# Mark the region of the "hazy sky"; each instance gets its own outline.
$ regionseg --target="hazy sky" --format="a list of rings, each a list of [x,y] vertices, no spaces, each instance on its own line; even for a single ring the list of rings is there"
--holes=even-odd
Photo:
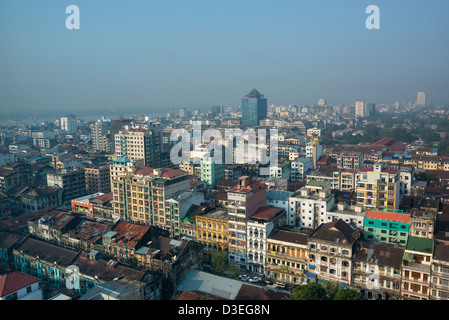
[[[54,112],[55,116],[91,110],[157,109],[161,111],[217,105],[239,105],[242,97],[255,87],[264,94],[270,104],[311,104],[324,97],[330,104],[351,103],[358,99],[379,103],[389,103],[414,101],[418,90],[426,91],[429,100],[437,104],[449,102],[449,1],[445,0],[221,0],[132,0],[128,1],[96,0],[0,0],[0,118],[14,114]],[[368,30],[365,26],[367,5],[377,5],[380,9],[380,30]],[[80,30],[66,30],[66,7],[73,4],[80,8]]]

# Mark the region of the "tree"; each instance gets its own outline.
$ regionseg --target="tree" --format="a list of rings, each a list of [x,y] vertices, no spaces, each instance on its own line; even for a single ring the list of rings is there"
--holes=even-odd
[[[321,284],[314,282],[313,282],[306,285],[296,287],[293,291],[291,296],[291,300],[327,300],[326,290],[324,286]]]
[[[216,252],[218,253],[213,253],[211,257],[211,270],[217,273],[222,273],[225,271],[227,264],[227,262],[226,253],[222,252]]]
[[[415,173],[415,179],[419,181],[430,181],[437,180],[437,176],[433,173],[427,172],[421,172],[419,173]]]
[[[361,293],[354,289],[346,288],[339,288],[333,299],[334,300],[365,300],[365,297]]]

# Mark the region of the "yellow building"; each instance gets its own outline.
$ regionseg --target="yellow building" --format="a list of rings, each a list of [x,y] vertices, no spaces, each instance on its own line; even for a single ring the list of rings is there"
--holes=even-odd
[[[267,277],[274,280],[293,284],[297,285],[305,283],[306,275],[308,254],[307,247],[307,234],[292,231],[280,230],[274,230],[267,240],[266,263],[266,271]]]
[[[398,170],[388,169],[383,168],[381,164],[377,163],[371,168],[363,168],[357,175],[357,183],[356,190],[357,194],[356,203],[358,205],[362,205],[366,208],[371,209],[375,208],[380,209],[398,209],[400,200],[400,175]]]
[[[205,261],[209,261],[213,253],[220,252],[227,252],[228,248],[228,216],[226,212],[221,210],[218,210],[195,216],[196,234],[196,240],[203,245],[205,256]]]

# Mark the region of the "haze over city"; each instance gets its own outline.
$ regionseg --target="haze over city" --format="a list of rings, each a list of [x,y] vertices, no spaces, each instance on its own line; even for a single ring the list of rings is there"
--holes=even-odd
[[[448,102],[447,90],[449,82],[448,2],[443,0],[371,1],[380,7],[381,30],[366,30],[365,25],[367,2],[358,0],[332,1],[202,1],[148,1],[133,1],[124,3],[120,1],[38,1],[1,1],[0,6],[0,40],[2,44],[0,55],[0,117],[18,118],[68,113],[75,109],[78,114],[87,114],[93,110],[99,113],[156,112],[185,108],[207,108],[214,105],[238,106],[242,97],[252,88],[257,88],[266,95],[269,104],[281,105],[298,104],[315,104],[319,98],[325,98],[329,104],[354,104],[358,98],[377,103],[414,102],[417,91],[424,90],[431,104],[443,104]],[[79,30],[67,30],[65,8],[72,3],[80,8],[81,26]]]

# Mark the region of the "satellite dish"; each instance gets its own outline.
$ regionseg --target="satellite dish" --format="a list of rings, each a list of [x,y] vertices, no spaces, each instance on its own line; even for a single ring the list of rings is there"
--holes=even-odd
[[[352,235],[354,239],[358,239],[360,236],[360,232],[358,231],[354,231]]]

